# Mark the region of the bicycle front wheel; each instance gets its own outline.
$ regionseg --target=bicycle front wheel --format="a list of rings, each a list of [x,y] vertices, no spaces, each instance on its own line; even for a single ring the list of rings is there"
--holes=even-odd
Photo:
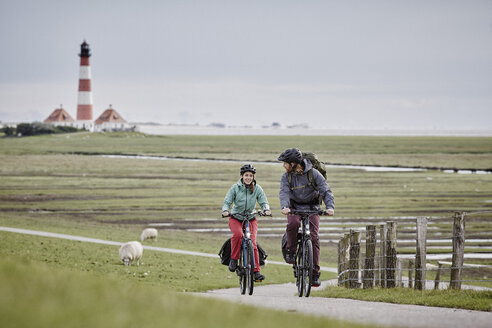
[[[244,295],[246,291],[247,282],[246,280],[246,276],[244,268],[245,267],[245,263],[247,263],[247,259],[245,259],[245,253],[242,245],[240,253],[240,257],[237,271],[239,276],[240,290],[241,295]]]
[[[311,289],[312,282],[313,276],[313,254],[312,241],[309,239],[305,241],[303,249],[303,253],[302,260],[303,258],[302,273],[302,277],[303,285],[302,287],[305,297],[309,297]]]
[[[248,259],[247,264],[247,268],[245,273],[246,277],[248,290],[248,294],[251,295],[253,294],[254,284],[255,279],[254,278],[254,266],[255,262],[254,257],[254,250],[253,245],[251,240],[250,239],[247,245],[247,253]]]
[[[302,271],[303,273],[303,255],[302,257],[303,251],[303,245],[304,244],[300,243],[298,249],[296,257],[295,271],[296,273],[296,283],[298,291],[298,296],[302,298],[304,290],[303,288],[304,284],[303,276]]]

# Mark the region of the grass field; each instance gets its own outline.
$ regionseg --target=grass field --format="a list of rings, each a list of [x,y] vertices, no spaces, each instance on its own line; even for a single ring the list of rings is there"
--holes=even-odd
[[[188,231],[194,227],[227,229],[227,222],[219,218],[222,201],[228,189],[239,177],[238,170],[240,163],[227,162],[127,159],[96,156],[90,154],[133,154],[174,156],[178,157],[273,161],[284,148],[295,146],[318,153],[322,160],[332,163],[436,167],[471,169],[490,169],[492,161],[492,138],[298,137],[294,146],[290,137],[149,136],[137,133],[95,134],[82,133],[78,134],[20,138],[0,138],[0,225],[70,234],[122,242],[139,238],[140,230],[150,224],[165,224],[159,228],[159,240],[151,245],[216,254],[229,233]],[[377,224],[390,220],[398,221],[398,238],[412,240],[415,216],[426,216],[430,218],[429,238],[450,234],[450,219],[454,211],[480,212],[492,210],[492,174],[456,174],[434,170],[407,172],[373,172],[344,168],[328,168],[328,180],[335,194],[336,217],[323,219],[321,226],[326,234],[322,244],[321,265],[336,266],[336,244],[330,241],[352,228],[363,228],[368,224]],[[152,286],[169,292],[196,291],[237,286],[237,281],[217,259],[186,257],[154,252],[144,252],[144,266],[125,268],[119,261],[116,247],[86,244],[0,232],[0,255],[8,259],[6,266],[42,267],[42,272],[68,272],[75,275],[84,274],[87,280],[111,279],[112,283]],[[279,180],[283,170],[280,164],[257,164],[257,180],[266,192],[274,213],[274,220],[260,221],[259,241],[269,254],[269,260],[282,261],[279,237],[261,237],[262,229],[282,227],[278,198]],[[492,239],[491,214],[473,215],[467,222],[467,236],[485,240]],[[291,269],[287,267],[268,265],[263,269],[269,283],[293,281]],[[399,253],[412,252],[412,245],[403,243]],[[466,246],[486,246],[492,244],[478,242]],[[326,279],[334,276],[324,273],[322,277]]]
[[[284,149],[295,146],[304,151],[312,151],[317,153],[323,162],[335,164],[356,164],[413,167],[434,167],[472,169],[492,169],[491,137],[376,137],[354,136],[280,136],[276,137],[256,136],[154,136],[137,133],[80,133],[68,135],[50,135],[31,138],[3,138],[0,145],[3,154],[66,154],[70,153],[97,154],[111,153],[116,154],[162,155],[182,157],[274,161]]]
[[[77,269],[60,266],[55,269],[51,265],[27,260],[23,258],[5,257],[0,258],[0,315],[3,327],[180,327],[250,327],[254,325],[260,327],[284,327],[290,325],[314,327],[362,327],[362,325],[345,323],[338,321],[306,316],[300,314],[261,309],[244,305],[238,305],[171,291],[162,284],[143,284],[138,281],[132,281],[108,274],[90,274]]]
[[[318,297],[330,297],[343,298],[401,304],[410,304],[428,306],[434,306],[485,311],[492,312],[492,291],[454,290],[432,290],[422,291],[405,288],[383,289],[378,288],[372,289],[359,289],[355,290],[337,287],[329,287],[322,291],[317,291],[313,292],[313,296]]]

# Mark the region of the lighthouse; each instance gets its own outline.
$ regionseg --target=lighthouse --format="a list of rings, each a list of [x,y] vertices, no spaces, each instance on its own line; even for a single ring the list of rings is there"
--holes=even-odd
[[[92,112],[93,103],[92,101],[91,78],[90,62],[89,59],[91,55],[89,44],[85,41],[81,44],[80,59],[79,81],[76,122],[77,127],[93,131],[94,127]]]

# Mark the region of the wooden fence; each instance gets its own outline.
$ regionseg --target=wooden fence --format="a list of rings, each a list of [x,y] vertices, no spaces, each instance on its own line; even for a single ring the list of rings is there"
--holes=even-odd
[[[428,266],[426,259],[426,250],[428,217],[416,218],[416,231],[415,258],[406,260],[403,266],[404,260],[398,256],[397,247],[397,222],[391,221],[379,225],[379,229],[376,225],[367,225],[365,231],[365,256],[361,262],[361,231],[352,229],[341,238],[338,244],[338,284],[347,288],[371,288],[375,286],[385,288],[403,287],[405,285],[422,291],[426,288],[427,276],[427,271],[436,271],[434,282],[434,288],[438,288],[441,281],[441,274],[443,270],[450,270],[449,289],[461,289],[463,280],[463,268],[492,268],[492,266],[484,265],[464,265],[465,226],[466,212],[455,212],[453,217],[452,248],[452,262],[439,261],[437,266]],[[402,272],[408,270],[408,277],[404,281]],[[476,281],[491,281],[484,278]],[[379,230],[379,248],[377,234]]]

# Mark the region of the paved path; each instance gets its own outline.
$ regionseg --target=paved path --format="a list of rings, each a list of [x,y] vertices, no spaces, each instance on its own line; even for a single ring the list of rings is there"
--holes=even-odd
[[[15,228],[5,227],[0,226],[0,231],[4,231],[25,234],[47,237],[64,239],[78,241],[86,242],[109,245],[120,246],[124,243],[121,242],[111,241],[92,238],[63,234],[40,231],[31,230]],[[199,256],[219,258],[217,254],[212,254],[199,252],[189,251],[159,247],[149,246],[144,245],[143,248],[149,250],[181,254]]]
[[[256,285],[252,296],[239,294],[239,288],[224,289],[195,294],[204,297],[213,297],[240,303],[287,311],[293,311],[308,314],[383,326],[418,327],[440,327],[453,328],[472,327],[476,328],[492,326],[492,313],[486,312],[408,305],[382,303],[333,298],[300,298],[296,296],[296,288],[294,283],[277,285]],[[88,242],[108,245],[121,246],[121,242],[110,241],[71,235],[6,227],[0,227],[1,231]],[[217,258],[218,254],[212,254],[149,246],[143,246],[149,250],[167,252],[187,255],[211,257]],[[334,281],[323,281],[321,288],[337,282]],[[268,261],[272,264],[287,265],[282,262]],[[336,269],[323,267],[327,271],[336,272]]]
[[[57,238],[71,240],[94,243],[109,245],[120,246],[124,243],[120,242],[97,239],[79,236],[56,233],[24,229],[7,227],[0,226],[0,231],[12,232],[17,233],[41,236],[46,237]],[[197,256],[219,258],[218,254],[214,254],[199,252],[167,248],[162,247],[146,246],[144,244],[143,248],[148,250],[180,254]],[[321,267],[321,271],[337,272],[336,268],[325,267]],[[267,261],[268,264],[283,265],[290,265],[283,262],[273,261]]]
[[[253,295],[240,295],[239,287],[235,288],[211,291],[199,294],[206,297],[212,297],[239,303],[271,308],[284,311],[297,312],[369,324],[374,324],[378,326],[409,327],[438,327],[455,328],[471,327],[476,328],[492,326],[492,313],[486,312],[411,305],[394,304],[378,302],[372,302],[334,298],[318,298],[314,297],[300,298],[296,295],[296,287],[294,283],[290,284],[255,286]],[[320,288],[322,288],[333,282],[325,281]]]

